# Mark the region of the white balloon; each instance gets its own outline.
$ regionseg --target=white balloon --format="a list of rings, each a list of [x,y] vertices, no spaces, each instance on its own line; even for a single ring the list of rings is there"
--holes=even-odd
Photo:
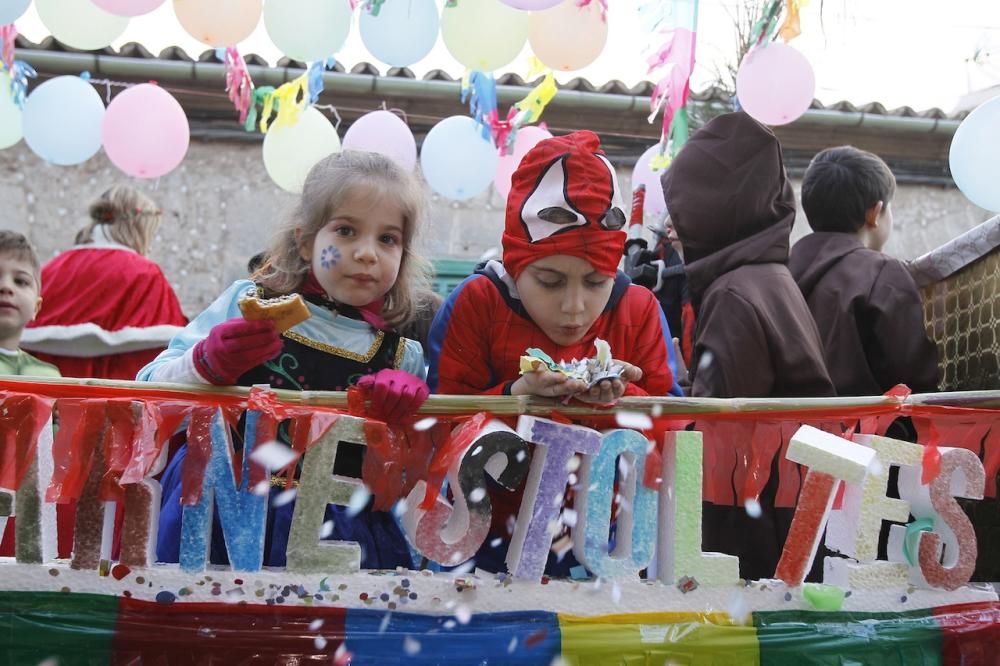
[[[434,0],[393,0],[382,5],[377,16],[369,12],[361,12],[359,25],[362,42],[375,58],[395,67],[407,67],[419,61],[431,52],[437,40],[439,29],[439,15]]]
[[[308,172],[320,160],[341,150],[341,144],[335,128],[321,112],[312,106],[303,111],[295,125],[270,129],[263,140],[263,161],[268,174],[279,187],[293,193],[301,193]]]
[[[0,25],[4,25],[14,23],[19,17],[23,15],[30,5],[31,0],[0,0]]]
[[[338,51],[343,45],[350,30],[352,13],[348,0],[266,0],[263,11],[265,27],[273,43],[289,58],[305,62],[324,60]]]
[[[92,50],[105,48],[122,35],[129,22],[129,18],[112,14],[98,7],[89,0],[36,0],[36,7],[39,17],[44,25],[58,41],[77,49]]]
[[[90,83],[76,76],[59,76],[42,83],[29,94],[25,103],[23,118],[24,138],[30,149],[43,159],[56,165],[72,165],[86,161],[100,150],[102,139],[101,129],[105,106],[100,96]]]
[[[473,119],[467,116],[452,116],[441,121],[428,132],[422,145],[420,159],[423,176],[434,191],[453,200],[466,200],[486,190],[494,178],[499,157],[498,152],[492,141],[483,137],[481,129]]]

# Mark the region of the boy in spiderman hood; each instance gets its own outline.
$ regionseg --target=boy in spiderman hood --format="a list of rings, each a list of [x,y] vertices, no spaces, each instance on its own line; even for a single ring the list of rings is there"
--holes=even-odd
[[[632,283],[617,267],[623,255],[626,218],[614,169],[601,150],[598,137],[590,131],[581,131],[543,141],[526,154],[512,178],[502,241],[504,262],[488,261],[452,292],[434,319],[429,338],[430,358],[429,381],[432,391],[445,394],[572,396],[582,401],[609,404],[624,395],[682,395],[675,377],[671,331],[653,293]],[[615,360],[626,367],[621,380],[606,380],[589,389],[581,382],[550,371],[520,373],[520,358],[529,347],[539,348],[556,361],[594,357],[596,338],[607,340]],[[508,517],[517,515],[521,492],[492,491],[493,533],[476,557],[476,567],[494,571],[503,567],[505,547],[489,548],[493,536],[509,540]],[[550,552],[549,575],[565,575],[576,562],[570,554],[559,561]]]
[[[654,296],[647,289],[633,285],[617,267],[623,255],[625,215],[614,169],[601,150],[598,137],[590,131],[582,131],[543,141],[526,154],[512,178],[503,236],[503,262],[488,261],[454,290],[436,316],[430,335],[430,387],[442,394],[527,394],[555,397],[571,395],[582,401],[608,404],[625,395],[681,395],[674,381],[674,360],[669,328]],[[557,361],[594,357],[596,338],[608,341],[615,360],[626,365],[622,380],[605,381],[589,390],[579,381],[551,371],[519,374],[519,359],[529,347],[539,348]]]

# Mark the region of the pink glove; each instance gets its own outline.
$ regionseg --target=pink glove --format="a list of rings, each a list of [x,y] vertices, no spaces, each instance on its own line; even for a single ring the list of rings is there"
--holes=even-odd
[[[243,374],[253,368],[279,355],[282,349],[282,342],[274,323],[269,320],[248,321],[242,318],[234,318],[212,327],[208,337],[195,344],[193,355],[196,369],[204,378],[216,385],[231,385]]]
[[[358,380],[357,387],[371,389],[371,417],[397,425],[404,419],[413,415],[430,395],[429,387],[423,380],[405,371],[392,369],[384,369],[374,374],[367,375]]]

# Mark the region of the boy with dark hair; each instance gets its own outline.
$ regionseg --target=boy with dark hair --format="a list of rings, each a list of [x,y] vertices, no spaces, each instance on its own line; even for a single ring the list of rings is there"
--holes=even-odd
[[[716,117],[691,137],[662,178],[667,206],[687,264],[688,284],[697,315],[691,371],[692,395],[711,397],[820,397],[834,395],[816,325],[786,265],[795,210],[794,194],[785,172],[780,146],[772,132],[741,111]],[[774,507],[779,475],[775,456],[769,480],[759,499],[761,514],[752,519],[743,506],[704,504],[703,550],[729,553],[740,557],[740,576],[752,579],[773,577],[794,510]],[[736,470],[721,464],[705,471],[734,484]],[[706,441],[705,446],[726,447],[730,442]]]
[[[20,349],[21,336],[27,323],[35,318],[41,305],[40,290],[40,265],[34,249],[28,240],[22,234],[6,230],[0,230],[0,374],[45,377],[59,377],[60,373],[55,366],[41,361]]]
[[[927,338],[919,292],[903,263],[880,252],[893,230],[890,203],[895,191],[895,178],[886,164],[876,155],[847,145],[823,150],[814,157],[802,180],[802,204],[813,233],[800,240],[792,249],[789,267],[820,329],[826,362],[839,396],[880,395],[901,382],[917,392],[936,391],[938,375],[937,347]]]

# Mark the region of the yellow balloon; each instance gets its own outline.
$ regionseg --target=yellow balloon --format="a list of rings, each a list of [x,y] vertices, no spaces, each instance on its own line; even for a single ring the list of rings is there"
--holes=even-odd
[[[554,70],[563,71],[579,70],[596,60],[606,45],[608,34],[607,20],[602,19],[600,4],[595,1],[584,7],[578,7],[575,0],[564,0],[561,4],[548,10],[532,13],[529,22],[529,43],[537,58],[544,64]]]
[[[123,33],[130,20],[126,17],[118,16],[101,9],[88,0],[36,0],[36,7],[39,17],[43,24],[57,40],[76,49],[87,50],[101,49],[108,46]]]
[[[234,46],[248,37],[255,29],[260,19],[262,11],[262,0],[173,0],[174,11],[183,29],[200,42],[216,48]]]
[[[301,193],[308,172],[317,162],[331,154],[340,152],[341,144],[335,128],[321,112],[313,107],[304,110],[295,125],[272,129],[266,134],[263,144],[263,160],[267,173],[278,186],[287,191],[294,193]]]
[[[10,77],[6,71],[0,71],[0,149],[8,148],[19,142],[23,138],[22,119],[22,111],[14,102],[10,90]]]
[[[508,64],[516,58],[526,42],[528,30],[529,13],[515,9],[497,0],[461,0],[455,7],[445,6],[441,18],[441,33],[445,46],[454,58],[468,69],[489,72],[496,70]]]

